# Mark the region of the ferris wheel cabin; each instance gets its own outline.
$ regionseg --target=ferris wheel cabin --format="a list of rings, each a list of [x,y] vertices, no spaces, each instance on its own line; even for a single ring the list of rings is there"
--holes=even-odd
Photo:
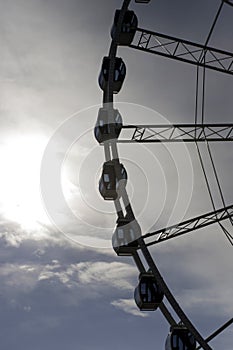
[[[122,189],[126,186],[127,177],[127,173],[126,170],[123,165],[118,162],[114,161],[116,160],[112,160],[104,163],[103,166],[102,174],[99,183],[99,191],[102,197],[106,200],[115,200],[121,196]]]
[[[126,68],[125,64],[121,58],[116,56],[115,61],[114,67],[113,88],[113,93],[116,94],[120,91],[126,75]],[[110,58],[105,56],[103,59],[102,64],[101,70],[99,76],[99,80],[98,78],[100,88],[104,91],[106,91],[108,82],[109,80]]]
[[[113,109],[113,119],[114,123],[109,122],[109,115],[110,111],[106,108],[100,108],[98,114],[97,121],[94,129],[94,133],[96,140],[100,143],[101,143],[105,141],[118,138],[122,128],[122,119],[121,115],[117,109]]]
[[[182,326],[178,325],[176,326],[172,326],[170,332],[167,337],[165,346],[165,350],[195,350],[196,348],[196,341],[194,337],[191,333],[185,326],[181,325]]]
[[[138,25],[138,21],[137,17],[134,12],[134,11],[127,10],[124,16],[123,21],[117,41],[118,45],[130,45],[132,42]],[[111,35],[112,39],[114,39],[116,34],[117,26],[117,24],[121,10],[116,10],[114,18],[114,22],[111,31]]]
[[[123,218],[125,219],[118,219],[118,223],[115,231],[112,238],[112,244],[113,248],[119,257],[120,256],[131,256],[135,250],[136,248],[137,250],[138,244],[137,240],[141,235],[141,230],[139,225],[135,219],[131,221],[127,219]]]
[[[141,311],[152,311],[156,310],[161,303],[164,295],[157,283],[155,278],[151,271],[146,272],[142,273],[139,276],[139,283],[134,292],[134,296],[136,304]]]

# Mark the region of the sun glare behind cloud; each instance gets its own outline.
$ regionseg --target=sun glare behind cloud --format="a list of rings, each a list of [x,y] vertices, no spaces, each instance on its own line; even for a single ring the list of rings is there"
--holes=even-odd
[[[0,147],[1,166],[0,181],[0,191],[1,195],[0,200],[0,206],[2,215],[7,219],[19,223],[23,229],[30,230],[38,229],[41,223],[48,225],[50,223],[43,207],[40,195],[40,189],[39,185],[40,175],[40,163],[46,143],[46,138],[39,135],[30,135],[21,136],[17,135],[14,137],[12,136],[5,141],[3,141]]]

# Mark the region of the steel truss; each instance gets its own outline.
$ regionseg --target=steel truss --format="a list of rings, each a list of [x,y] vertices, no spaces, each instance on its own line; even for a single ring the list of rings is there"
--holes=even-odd
[[[224,220],[233,218],[233,205],[229,205],[231,206],[221,208],[221,209],[204,214],[182,222],[162,229],[160,229],[154,232],[145,234],[142,238],[147,239],[156,236],[156,238],[146,243],[147,247],[160,242],[188,233],[221,221]]]
[[[140,142],[147,143],[151,142],[155,143],[174,142],[201,142],[210,141],[214,142],[219,141],[233,141],[233,123],[227,124],[177,124],[173,125],[169,124],[165,125],[124,125],[122,133],[124,133],[124,129],[130,132],[130,135],[127,134],[126,138],[122,134],[119,136],[123,137],[117,140],[118,143],[125,143]]]
[[[139,50],[151,53],[181,61],[195,65],[204,67],[229,74],[233,74],[233,53],[221,50],[175,37],[144,29],[138,27],[133,44],[129,45],[129,47]]]
[[[183,40],[176,39],[178,42],[172,42],[175,38],[170,37],[160,34],[160,39],[165,40],[164,44],[156,42],[156,45],[151,45],[152,36],[159,34],[140,29],[137,30],[141,36],[140,43],[141,47],[131,45],[129,46],[141,50],[155,53],[156,46],[160,55],[174,58],[178,60],[207,67],[224,72],[229,74],[233,74],[232,68],[233,55],[220,50],[209,48]],[[139,251],[143,254],[146,262],[154,275],[166,298],[171,307],[179,318],[193,335],[203,350],[212,350],[208,343],[209,339],[204,339],[183,311],[166,284],[157,267],[148,249],[148,245],[145,241],[150,233],[138,239],[140,250],[133,251],[133,257],[137,267],[140,272],[145,272],[146,270],[139,255]],[[118,21],[114,39],[112,39],[108,57],[110,58],[109,77],[107,87],[103,94],[103,105],[108,106],[109,112],[108,123],[114,123],[113,114],[113,91],[114,69],[114,64],[118,46],[117,41],[120,31],[125,13],[127,10],[131,0],[123,0],[123,2]],[[192,225],[193,231],[197,226],[202,227],[214,222],[218,222],[232,215],[232,206],[219,211],[208,213],[197,220],[197,218],[193,219]],[[133,220],[135,219],[133,211],[125,188],[122,194],[122,202],[118,198],[114,202],[116,213],[118,218],[127,218]],[[119,160],[117,145],[117,140],[104,141],[104,145],[105,161],[115,159]],[[163,302],[159,308],[171,326],[177,324],[175,320]],[[209,135],[218,139],[222,137],[222,131],[215,130],[213,135],[209,134],[210,129],[204,131]],[[188,228],[188,222],[184,222],[176,226],[178,236],[178,226],[183,224],[183,230]],[[202,138],[203,130],[200,134],[196,128],[196,137],[198,133],[200,139]],[[184,136],[188,138],[191,137],[192,132]],[[217,332],[217,331],[211,335],[211,340]],[[171,52],[172,45],[176,47]],[[227,138],[230,138],[231,131]],[[184,50],[182,55],[181,48]],[[169,44],[166,40],[170,41]],[[151,234],[156,234],[157,232]]]

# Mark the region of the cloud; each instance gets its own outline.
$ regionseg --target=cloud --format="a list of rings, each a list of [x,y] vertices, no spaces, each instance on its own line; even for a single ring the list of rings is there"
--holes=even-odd
[[[29,295],[32,291],[42,287],[50,289],[52,285],[56,285],[56,294],[59,298],[59,291],[65,288],[68,293],[76,304],[86,299],[102,298],[104,294],[107,301],[113,299],[111,298],[122,296],[135,288],[135,278],[137,274],[137,270],[131,265],[124,263],[116,262],[94,261],[86,261],[75,264],[54,259],[44,264],[41,256],[39,260],[33,252],[31,256],[34,260],[23,263],[5,263],[0,266],[0,278],[3,294],[7,298],[11,297],[11,299],[17,298],[20,294]]]
[[[124,311],[125,312],[135,316],[146,317],[150,316],[149,315],[149,313],[139,311],[139,310],[136,305],[134,300],[132,299],[119,299],[112,302],[111,303],[113,306],[119,309]]]
[[[25,241],[30,241],[43,242],[44,246],[53,245],[61,245],[65,246],[68,244],[70,245],[69,241],[61,234],[57,232],[52,228],[47,227],[42,224],[38,224],[38,229],[23,229],[18,223],[11,221],[4,220],[0,225],[0,239],[8,246],[15,247],[19,247]]]
[[[68,247],[75,247],[80,250],[85,249],[84,245],[78,244],[73,240],[68,237],[51,225],[48,225],[42,222],[37,222],[37,227],[32,229],[33,228],[24,228],[18,223],[11,220],[7,220],[2,216],[0,216],[0,240],[8,247],[19,248],[23,243],[28,242],[33,242],[41,245],[39,251],[37,252],[40,256],[44,254],[44,248],[49,247],[54,247],[54,246],[67,248]]]
[[[27,255],[19,259],[14,263],[6,263],[0,265],[1,303],[5,305],[6,312],[18,313],[23,318],[22,323],[28,329],[35,328],[37,323],[44,317],[47,319],[54,318],[57,327],[59,327],[63,313],[69,318],[75,317],[75,313],[82,313],[83,308],[88,309],[90,305],[98,305],[109,313],[114,313],[114,307],[121,308],[119,300],[123,300],[131,296],[136,284],[137,271],[134,266],[126,263],[101,261],[83,261],[78,263],[70,263],[75,250],[68,249],[61,259],[57,258],[48,260],[48,251],[38,257],[33,250]],[[145,316],[140,314],[133,302],[125,301],[125,311],[136,316]],[[95,257],[90,256],[95,260],[98,256],[95,252]],[[19,252],[23,249],[23,246],[16,250]],[[18,263],[22,259],[26,261]],[[93,313],[96,308],[93,306]],[[80,252],[84,256],[87,254]],[[32,326],[29,325],[31,319]]]
[[[51,264],[47,264],[40,273],[37,280],[47,280],[56,278],[62,283],[70,287],[75,286],[78,288],[81,286],[89,286],[89,291],[91,287],[96,290],[108,289],[109,287],[113,287],[118,290],[122,291],[127,290],[125,291],[131,290],[135,287],[133,285],[130,281],[136,274],[136,269],[132,266],[128,264],[116,262],[102,262],[104,261],[95,262],[87,261],[69,265],[65,268],[60,265],[56,260]]]
[[[7,263],[0,266],[0,274],[1,286],[3,293],[7,299],[10,296],[17,295],[17,293],[30,293],[35,287],[37,283],[37,276],[41,267],[39,266],[27,264],[9,264]]]
[[[134,267],[130,265],[125,263],[113,262],[109,263],[103,262],[89,262],[77,264],[78,273],[79,279],[82,283],[87,284],[95,282],[96,283],[102,283],[113,286],[118,289],[123,290],[132,290],[133,286],[128,280],[136,275],[136,271]]]

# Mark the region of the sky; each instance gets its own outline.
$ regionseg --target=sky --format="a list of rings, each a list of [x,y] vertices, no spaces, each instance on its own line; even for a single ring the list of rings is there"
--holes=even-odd
[[[131,258],[117,257],[111,248],[111,238],[116,219],[113,203],[103,201],[98,192],[98,183],[104,158],[103,148],[98,145],[93,136],[93,129],[102,100],[102,92],[97,83],[102,57],[107,55],[110,43],[110,31],[115,10],[121,6],[121,0],[98,0],[98,5],[90,0],[0,0],[0,40],[1,48],[0,71],[0,113],[1,117],[0,140],[1,167],[0,180],[0,291],[1,348],[5,350],[20,349],[46,350],[139,349],[146,346],[163,350],[169,326],[160,312],[140,312],[134,303],[133,293],[138,281],[138,272]],[[194,145],[125,145],[119,145],[120,158],[128,173],[127,190],[137,218],[144,233],[213,210]],[[205,337],[233,316],[232,291],[233,287],[232,260],[232,247],[217,225],[153,246],[150,250],[166,282],[185,311],[200,332]],[[125,124],[194,123],[196,67],[123,47],[117,53],[126,62],[127,73],[123,88],[115,98],[116,106],[121,113]],[[140,27],[204,44],[221,0],[152,0],[149,5],[131,4],[138,17]],[[232,122],[232,77],[218,72],[206,71],[205,122]],[[210,144],[227,206],[233,203],[231,143]],[[229,51],[233,50],[232,30],[233,8],[225,4],[209,44],[214,47]],[[221,208],[222,204],[205,145],[200,145],[216,207]],[[232,326],[210,343],[213,349],[232,350]],[[230,223],[225,225],[232,232]]]

